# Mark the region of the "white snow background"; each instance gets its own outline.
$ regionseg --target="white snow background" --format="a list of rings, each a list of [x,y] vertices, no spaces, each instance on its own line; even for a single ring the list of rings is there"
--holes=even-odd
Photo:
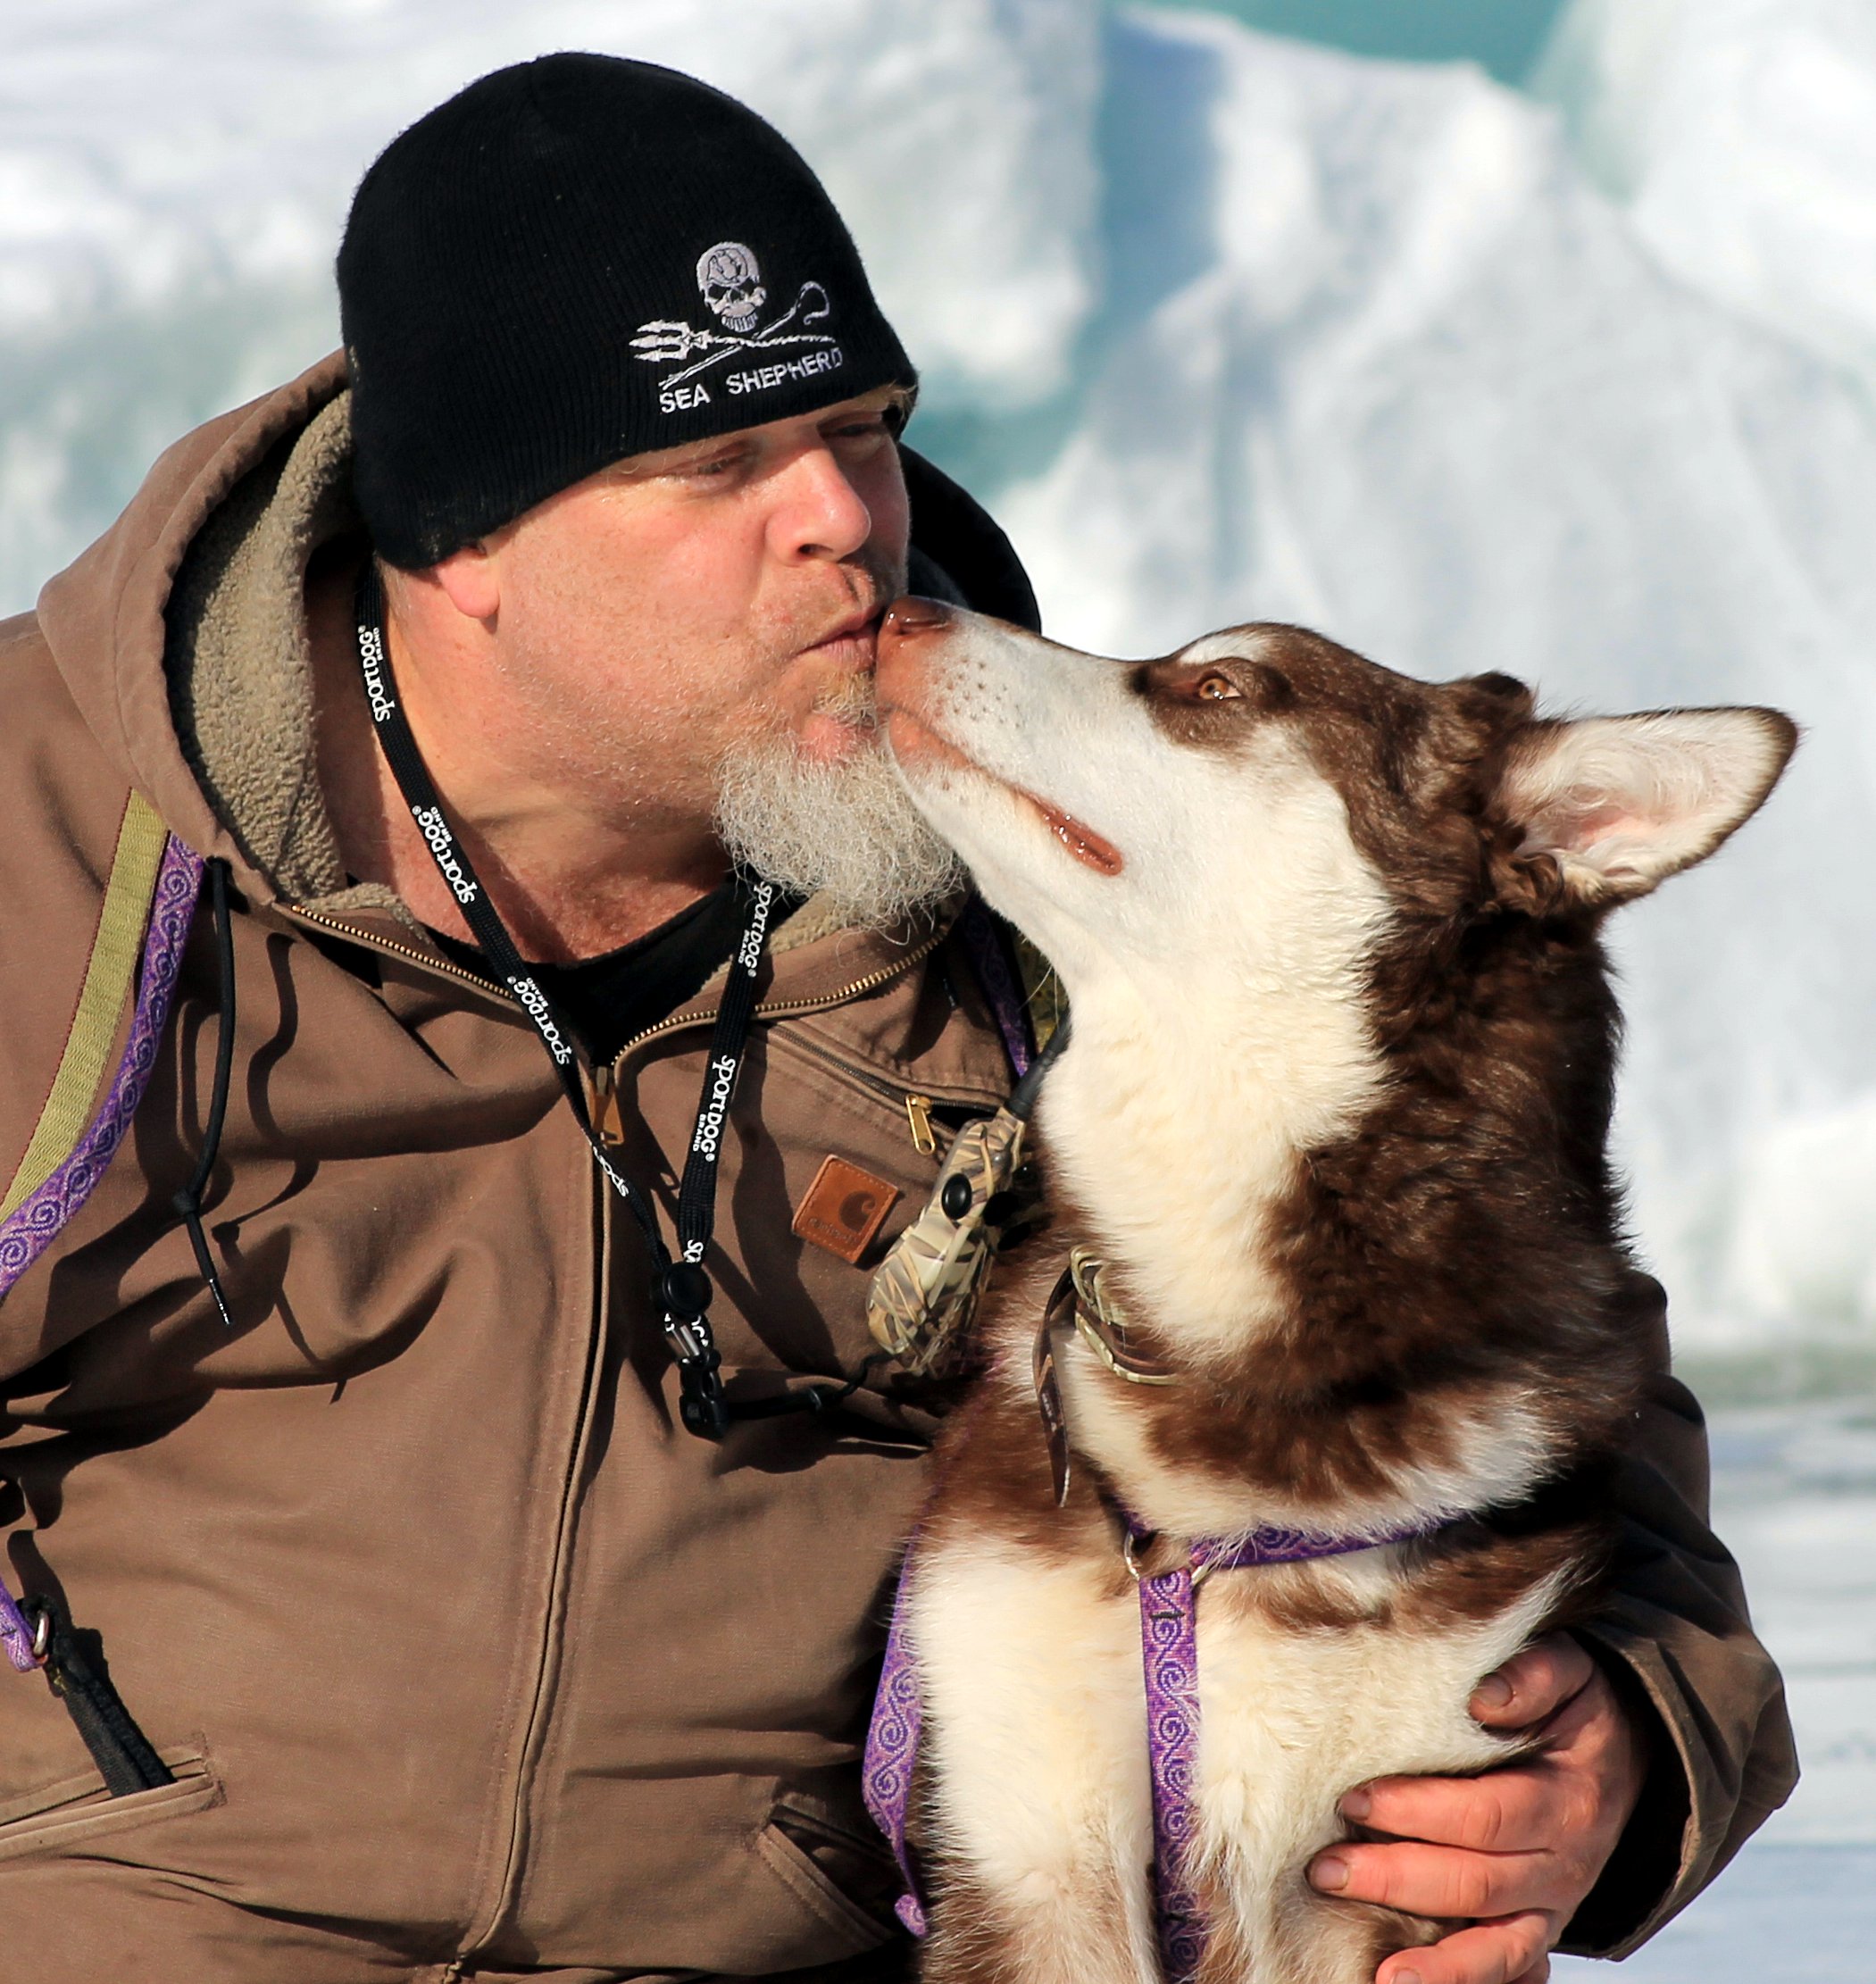
[[[1301,619],[1396,667],[1433,678],[1499,668],[1535,681],[1555,706],[1613,709],[1730,700],[1776,703],[1807,726],[1806,743],[1769,810],[1713,863],[1616,920],[1630,1030],[1621,1129],[1642,1250],[1671,1285],[1680,1353],[1730,1409],[1718,1425],[1721,1526],[1746,1559],[1767,1635],[1787,1661],[1811,1774],[1796,1804],[1712,1897],[1628,1968],[1649,1981],[1876,1975],[1876,1413],[1855,1402],[1876,1373],[1876,949],[1867,867],[1876,803],[1876,0],[1572,0],[1525,92],[1467,66],[1381,62],[1255,33],[1216,13],[1109,10],[1086,0],[5,0],[0,6],[0,612],[14,610],[112,517],[157,450],[189,425],[278,381],[337,342],[329,263],[354,180],[395,131],[477,73],[554,47],[594,47],[677,63],[772,116],[826,177],[927,384],[913,437],[993,502],[1031,567],[1054,633],[1113,653],[1161,653],[1214,625],[1251,617]]]

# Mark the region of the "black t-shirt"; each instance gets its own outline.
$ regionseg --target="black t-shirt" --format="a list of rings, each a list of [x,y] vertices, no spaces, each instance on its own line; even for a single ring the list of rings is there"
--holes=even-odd
[[[745,879],[736,874],[663,925],[614,951],[569,964],[536,963],[532,974],[596,1063],[612,1061],[629,1040],[667,1018],[694,996],[732,954],[747,918],[751,896]],[[432,930],[430,936],[454,961],[485,976],[493,976],[479,947]],[[771,922],[771,930],[800,904],[801,898],[779,892]]]

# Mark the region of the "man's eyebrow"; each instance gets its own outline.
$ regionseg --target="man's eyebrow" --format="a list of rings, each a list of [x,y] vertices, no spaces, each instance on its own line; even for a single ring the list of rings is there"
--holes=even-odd
[[[826,410],[821,419],[831,421],[878,413],[909,413],[914,397],[905,387],[891,385],[874,389],[848,402]]]

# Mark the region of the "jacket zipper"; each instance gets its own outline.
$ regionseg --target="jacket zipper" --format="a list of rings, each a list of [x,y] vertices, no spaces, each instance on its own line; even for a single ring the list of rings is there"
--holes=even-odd
[[[298,904],[281,904],[283,913],[363,946],[396,956],[455,979],[519,1011],[519,1004],[504,986],[450,961],[358,929]],[[888,966],[830,993],[807,1000],[758,1002],[752,1016],[766,1019],[799,1016],[835,1006],[881,987],[926,958],[946,933],[938,931]],[[615,1089],[618,1068],[624,1056],[646,1042],[687,1027],[713,1021],[717,1008],[710,1005],[671,1015],[626,1040],[611,1063],[595,1065],[588,1084],[596,1126]],[[913,1143],[923,1155],[936,1153],[936,1139],[930,1115],[934,1100],[857,1070],[846,1071],[883,1092],[904,1098]],[[602,1139],[611,1145],[620,1141],[619,1135],[602,1129]]]
[[[832,1066],[842,1077],[903,1106],[912,1144],[920,1155],[936,1155],[942,1125],[934,1122],[933,1112],[944,1105],[937,1098],[835,1056],[808,1041],[796,1038],[793,1047]],[[677,1016],[629,1041],[613,1063],[598,1064],[591,1071],[588,1094],[594,1123],[602,1141],[613,1146],[623,1140],[616,1103],[620,1061],[636,1046],[657,1033],[714,1018],[713,1011]],[[756,1008],[757,1013],[793,1015],[813,1008],[805,1004]],[[881,973],[846,989],[846,997],[871,988],[891,974]],[[971,1113],[989,1113],[988,1107],[963,1104],[955,1105]]]
[[[510,1811],[508,1848],[494,1907],[472,1939],[465,1939],[457,1961],[469,1963],[508,1917],[519,1888],[522,1846],[538,1763],[537,1748],[548,1715],[553,1671],[565,1655],[558,1643],[565,1623],[565,1579],[570,1575],[578,1498],[573,1489],[583,1463],[597,1373],[605,1361],[613,1239],[616,1205],[595,1171],[593,1187],[601,1211],[592,1317],[575,1431],[553,1535],[550,1597]],[[588,1079],[588,1104],[603,1142],[618,1140],[607,1131],[617,1121],[616,1110],[601,1111],[615,1094],[618,1069],[626,1054],[652,1038],[714,1020],[714,1006],[673,1016],[629,1040],[611,1063],[594,1066]],[[887,969],[870,975],[840,991],[812,1001],[780,1002],[754,1009],[758,1013],[790,1015],[831,1006],[884,984],[921,961],[939,941],[937,935]],[[905,1092],[881,1076],[862,1078],[896,1096]],[[929,1107],[928,1097],[908,1098],[908,1117],[913,1100]]]
[[[326,930],[363,947],[396,956],[458,980],[519,1009],[519,1003],[499,984],[454,962],[354,927],[297,904],[282,903],[276,906],[288,916]]]
[[[613,1207],[595,1176],[601,1210],[589,1330],[576,1410],[573,1438],[563,1475],[552,1538],[547,1616],[543,1620],[527,1721],[511,1794],[505,1854],[491,1905],[463,1939],[446,1977],[458,1980],[507,1916],[517,1886],[525,1817],[537,1762],[534,1753],[546,1713],[551,1671],[562,1656],[555,1639],[564,1626],[564,1581],[569,1572],[576,1497],[574,1490],[589,1429],[596,1371],[603,1358]],[[520,1010],[507,989],[454,963],[296,905],[280,905],[288,914],[354,943],[393,955],[460,981]],[[806,1000],[757,1004],[754,1014],[766,1018],[795,1016],[831,1008],[884,985],[921,962],[943,938],[938,931],[885,968],[827,995]],[[623,1056],[653,1038],[714,1019],[713,1005],[671,1016],[627,1041],[613,1062],[593,1070],[588,1087],[596,1105],[612,1096]],[[907,1114],[916,1142],[921,1112],[929,1111],[930,1099],[919,1095],[906,1099]],[[862,1077],[895,1095],[905,1093],[881,1078]],[[921,1119],[930,1138],[929,1113]],[[595,1106],[596,1126],[604,1120]]]
[[[908,951],[890,966],[875,971],[830,994],[796,1001],[759,1002],[753,1009],[754,1015],[765,1018],[795,1017],[826,1010],[881,987],[921,962],[935,949],[946,933],[939,931]],[[623,1044],[612,1065],[614,1071],[626,1055],[645,1043],[674,1030],[715,1020],[717,1008],[710,1005],[675,1014],[634,1036]]]
[[[450,961],[358,929],[298,904],[282,904],[285,913],[344,938],[456,979],[519,1011],[519,1002],[501,985]],[[636,1048],[666,1034],[713,1021],[717,1008],[709,1005],[672,1015],[627,1040],[611,1063],[595,1065],[588,1078],[592,1119],[604,1142],[614,1146],[621,1140],[612,1105],[621,1062]],[[828,994],[807,1000],[758,1002],[752,1016],[767,1019],[798,1016],[831,1008],[882,986],[924,960],[942,939],[945,933],[938,931],[891,964]],[[881,1093],[903,1101],[913,1146],[921,1155],[936,1155],[937,1138],[931,1118],[934,1099],[841,1063],[843,1071]]]
[[[940,1135],[947,1126],[934,1121],[934,1112],[946,1105],[967,1114],[991,1113],[991,1105],[958,1100],[950,1104],[840,1058],[811,1041],[796,1037],[789,1042],[792,1048],[826,1064],[845,1079],[902,1105],[913,1147],[923,1156],[936,1155]]]
[[[930,1113],[937,1105],[934,1098],[839,1062],[842,1073],[888,1098],[903,1104],[913,1147],[923,1155],[936,1155],[937,1133]],[[588,1098],[591,1119],[602,1143],[614,1148],[624,1140],[617,1104],[617,1064],[602,1063],[591,1070],[588,1083]]]
[[[541,1622],[529,1700],[510,1796],[506,1845],[501,1871],[487,1912],[461,1944],[455,1963],[467,1967],[509,1919],[518,1898],[529,1810],[554,1680],[565,1657],[564,1638],[579,1496],[577,1485],[583,1475],[601,1370],[606,1359],[614,1207],[610,1191],[589,1165],[598,1221],[588,1330],[574,1413],[572,1436],[566,1457],[549,1545],[550,1555],[546,1610]]]

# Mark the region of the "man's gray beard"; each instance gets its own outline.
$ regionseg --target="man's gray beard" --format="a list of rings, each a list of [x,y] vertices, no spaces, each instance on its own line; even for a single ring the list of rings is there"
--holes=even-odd
[[[865,731],[861,746],[835,763],[810,758],[788,732],[776,732],[740,744],[727,755],[721,768],[715,824],[725,848],[738,863],[802,895],[822,895],[844,923],[868,929],[888,929],[955,891],[964,880],[961,863],[913,807],[874,722],[871,679],[855,676],[816,705]]]

